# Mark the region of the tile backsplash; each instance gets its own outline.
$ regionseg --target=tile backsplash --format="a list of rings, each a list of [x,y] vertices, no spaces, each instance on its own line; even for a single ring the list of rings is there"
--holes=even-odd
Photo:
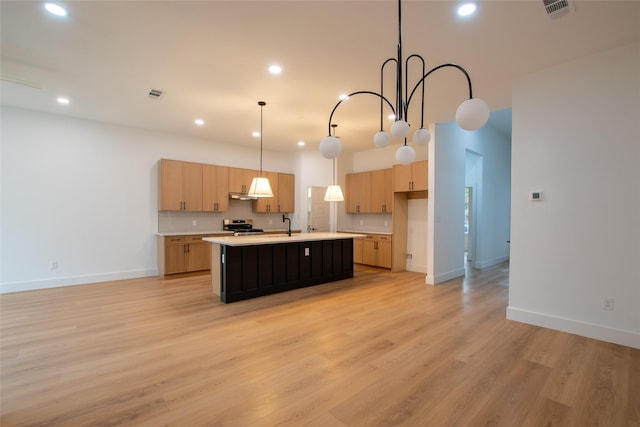
[[[162,211],[158,212],[158,232],[162,233],[179,232],[179,233],[188,232],[200,233],[204,232],[221,231],[223,219],[252,219],[254,228],[259,228],[267,230],[283,230],[288,226],[282,220],[282,213],[254,213],[252,207],[253,201],[230,200],[229,210],[221,213],[211,212],[192,212],[170,211]],[[292,228],[301,228],[293,222]]]

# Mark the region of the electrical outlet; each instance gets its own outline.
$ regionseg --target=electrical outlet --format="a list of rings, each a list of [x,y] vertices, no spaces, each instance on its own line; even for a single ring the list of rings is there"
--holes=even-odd
[[[364,225],[364,220],[360,220],[360,224],[361,226]]]
[[[269,225],[272,225],[273,224],[273,220],[271,218],[269,221]]]
[[[58,261],[53,261],[50,263],[50,267],[53,271],[54,270],[58,268]]]
[[[194,227],[197,226],[197,220],[193,220],[192,223],[192,224]]]
[[[388,221],[385,220],[384,222],[384,226],[387,227],[388,225]]]
[[[612,298],[604,298],[603,301],[603,307],[602,305],[603,310],[612,311],[614,310],[614,299]]]

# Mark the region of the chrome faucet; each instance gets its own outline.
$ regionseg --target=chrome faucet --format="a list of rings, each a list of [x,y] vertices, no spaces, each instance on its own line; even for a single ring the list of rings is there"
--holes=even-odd
[[[288,230],[287,232],[288,236],[291,236],[291,219],[285,216],[285,214],[283,214],[282,217],[282,221],[284,224],[285,220],[288,220]]]

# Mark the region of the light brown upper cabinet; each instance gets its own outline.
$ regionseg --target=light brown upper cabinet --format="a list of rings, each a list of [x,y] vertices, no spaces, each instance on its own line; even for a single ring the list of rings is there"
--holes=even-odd
[[[254,212],[280,212],[287,213],[294,212],[295,208],[295,176],[292,174],[269,172],[263,171],[262,176],[268,178],[275,197],[265,198],[260,198],[254,202]]]
[[[349,174],[346,175],[346,183],[345,208],[347,213],[391,213],[393,196],[392,187],[392,168],[372,171]]]
[[[424,191],[428,190],[428,160],[415,162],[409,165],[393,165],[393,192]]]
[[[277,205],[278,207],[278,174],[274,172],[262,171],[261,177],[266,177],[269,181],[274,197],[263,197],[259,198],[253,202],[253,208],[254,212],[278,212]]]
[[[185,162],[173,160],[161,159],[159,163],[159,210],[168,211],[202,211],[203,171],[203,165],[198,163]]]
[[[203,210],[206,211],[220,212],[227,211],[229,206],[229,167],[205,164],[203,166]]]
[[[370,207],[372,213],[392,213],[392,204],[393,200],[392,181],[393,177],[391,168],[387,169],[371,171],[371,200]]]
[[[258,172],[257,170],[229,167],[229,192],[240,193],[245,193],[249,191],[249,188],[253,178],[258,176]]]
[[[345,208],[347,213],[367,213],[371,212],[371,172],[360,172],[360,173],[346,174],[346,185]]]
[[[295,174],[278,173],[278,212],[291,213],[295,211]]]

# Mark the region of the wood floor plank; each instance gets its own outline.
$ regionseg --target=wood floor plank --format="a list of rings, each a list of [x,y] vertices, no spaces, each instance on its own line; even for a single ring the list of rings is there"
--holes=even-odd
[[[638,427],[640,418],[640,350],[505,320],[508,297],[508,263],[484,270],[469,269],[466,277],[435,286],[425,285],[423,273],[391,273],[387,270],[357,266],[355,278],[225,305],[211,294],[209,275],[168,279],[146,278],[0,295],[0,423],[3,427],[44,425],[53,426],[275,426],[473,426],[477,425],[572,426],[596,425]]]

